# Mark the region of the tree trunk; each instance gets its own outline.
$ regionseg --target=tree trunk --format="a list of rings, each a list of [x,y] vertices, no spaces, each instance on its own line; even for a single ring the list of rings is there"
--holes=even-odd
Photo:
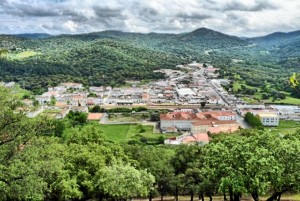
[[[252,194],[251,192],[252,197],[254,200],[255,201],[259,201],[259,197],[257,192],[253,192]]]
[[[276,192],[272,194],[266,201],[270,201],[277,200],[279,196],[279,200],[280,200],[282,192]]]
[[[191,195],[190,201],[193,201],[194,196],[194,192],[192,190]]]
[[[212,195],[207,196],[209,197],[209,201],[212,201]]]
[[[277,198],[277,201],[280,201],[282,193],[280,193]]]
[[[234,196],[234,201],[240,201],[240,194],[239,193],[235,193]]]
[[[176,186],[175,191],[175,201],[178,201],[178,186]]]
[[[149,201],[152,201],[152,190],[150,190],[149,195]]]
[[[99,201],[103,201],[103,195],[101,193],[98,198],[99,198]]]
[[[163,199],[164,195],[162,193],[161,195],[161,201],[163,201]]]
[[[233,201],[233,193],[231,187],[229,190],[230,197],[230,201]]]
[[[204,201],[204,193],[200,192],[202,193],[199,193],[199,200]]]
[[[224,191],[223,193],[224,201],[227,201],[226,193]]]

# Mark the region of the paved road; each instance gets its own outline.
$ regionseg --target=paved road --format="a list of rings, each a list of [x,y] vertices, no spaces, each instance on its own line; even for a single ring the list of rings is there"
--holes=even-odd
[[[243,128],[251,128],[251,126],[246,122],[242,116],[237,114],[237,121],[241,126]]]

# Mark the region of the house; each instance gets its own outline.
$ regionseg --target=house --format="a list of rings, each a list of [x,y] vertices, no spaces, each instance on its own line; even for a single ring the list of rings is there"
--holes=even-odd
[[[88,113],[88,115],[87,120],[90,121],[100,121],[101,119],[104,115],[103,113]]]
[[[177,137],[173,137],[165,140],[164,143],[165,144],[173,145],[186,144],[193,144],[204,145],[209,143],[209,137],[207,133],[203,133],[195,134],[188,133],[181,135]]]
[[[207,112],[203,112],[198,114],[203,115],[203,118],[206,118],[207,115],[211,115],[211,117],[219,120],[233,120],[233,121],[237,120],[237,118],[236,114],[230,111],[209,111]]]
[[[193,92],[192,89],[188,88],[182,88],[180,89],[176,89],[176,91],[177,93],[180,98],[188,96],[194,96],[195,94],[194,90]]]
[[[79,83],[76,83],[69,82],[65,83],[62,83],[61,86],[66,87],[68,89],[82,89],[83,87],[83,85]]]
[[[190,130],[192,122],[194,122],[198,119],[197,115],[191,112],[168,112],[170,113],[160,115],[160,122],[161,120],[160,126],[162,131],[163,131],[167,128],[174,127],[178,129],[179,130]]]
[[[258,115],[261,121],[264,126],[278,126],[279,124],[279,116],[277,114],[267,113],[262,113],[258,114]]]
[[[75,112],[79,112],[88,113],[88,107],[86,106],[73,106],[72,105],[71,110]]]
[[[65,118],[67,114],[68,114],[70,110],[68,109],[64,109],[62,110],[56,114],[55,118],[57,119],[61,119]]]
[[[207,133],[200,133],[198,134],[193,134],[189,136],[186,136],[182,141],[183,144],[195,144],[204,145],[209,143],[209,137]]]
[[[278,110],[280,115],[292,115],[299,112],[299,108],[298,106],[288,105],[270,105],[270,109],[271,108]]]
[[[194,113],[192,112],[182,112],[177,110],[177,112],[171,112],[164,114],[160,114],[160,126],[163,133],[167,128],[174,127],[178,129],[178,130],[182,130],[187,131],[192,130],[192,133],[199,133],[208,132],[210,127],[222,127],[221,132],[226,131],[231,132],[236,130],[239,128],[239,124],[236,121],[237,118],[235,113],[233,113],[230,111],[214,111]]]

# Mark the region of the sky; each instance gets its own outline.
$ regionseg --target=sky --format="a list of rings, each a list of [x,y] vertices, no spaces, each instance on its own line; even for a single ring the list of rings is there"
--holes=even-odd
[[[94,32],[108,30],[117,30],[129,32],[138,32],[147,33],[151,32],[166,33],[179,33],[188,32],[199,28],[204,27],[232,35],[249,37],[260,36],[275,32],[286,32],[300,30],[300,0],[0,0],[0,34],[35,33],[62,34],[72,34]]]

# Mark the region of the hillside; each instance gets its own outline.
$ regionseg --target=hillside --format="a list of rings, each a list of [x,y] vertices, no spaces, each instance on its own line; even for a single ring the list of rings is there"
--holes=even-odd
[[[42,33],[26,33],[22,34],[15,34],[14,36],[21,38],[32,39],[39,39],[51,37],[51,36],[50,34]]]
[[[90,33],[86,34],[53,36],[42,34],[0,35],[0,48],[9,50],[8,56],[0,61],[0,80],[7,81],[22,81],[25,87],[38,93],[42,92],[45,87],[58,84],[63,79],[70,81],[78,81],[88,85],[119,85],[124,84],[126,79],[145,80],[163,78],[162,74],[153,73],[153,70],[163,68],[174,68],[178,64],[196,61],[208,62],[219,67],[228,69],[229,74],[234,74],[229,67],[233,66],[240,68],[239,72],[245,76],[252,73],[259,74],[256,80],[247,83],[264,83],[266,78],[271,79],[270,75],[284,74],[283,80],[287,80],[290,75],[299,68],[300,60],[300,32],[282,33],[275,33],[262,37],[243,39],[204,28],[201,28],[191,32],[179,34],[170,34],[150,33],[146,34],[115,31],[107,31]],[[243,61],[239,64],[231,62],[235,60]],[[286,87],[280,85],[281,89]]]
[[[26,88],[39,92],[49,85],[54,85],[60,82],[62,77],[71,81],[79,81],[89,85],[113,85],[124,84],[126,79],[154,79],[163,78],[162,74],[153,73],[153,70],[161,68],[174,68],[178,64],[206,58],[205,50],[238,47],[242,47],[248,44],[248,43],[236,37],[229,36],[209,29],[201,28],[190,33],[178,34],[162,34],[152,33],[146,34],[115,31],[107,31],[85,34],[51,36],[43,34],[25,34],[10,36],[0,36],[0,48],[4,48],[10,50],[9,55],[6,60],[0,60],[0,69],[1,75],[0,79],[4,81],[23,81]]]

